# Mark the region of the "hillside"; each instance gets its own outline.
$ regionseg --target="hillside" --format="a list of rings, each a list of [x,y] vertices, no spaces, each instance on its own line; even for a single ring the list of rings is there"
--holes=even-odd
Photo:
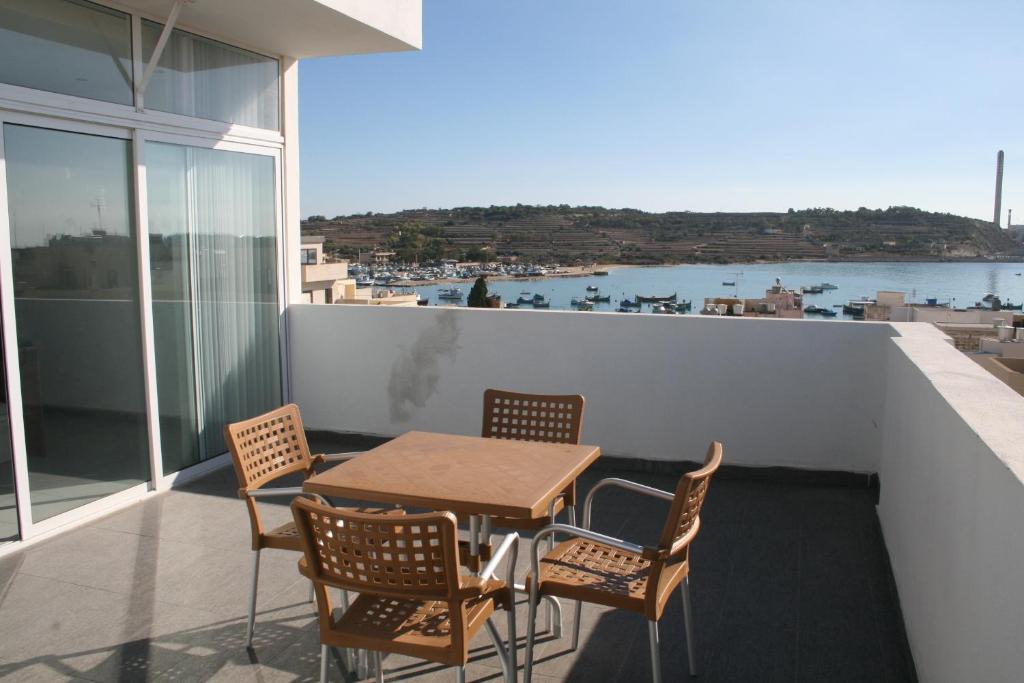
[[[943,260],[999,258],[1024,254],[1022,247],[991,223],[953,215],[927,212],[909,207],[893,207],[883,210],[838,211],[831,209],[790,210],[786,213],[705,213],[683,212],[651,213],[636,210],[587,207],[517,205],[502,207],[466,207],[438,210],[411,210],[394,213],[327,217],[312,216],[302,224],[303,234],[325,236],[325,249],[336,257],[353,259],[359,251],[382,249],[397,251],[404,261],[450,258],[477,261],[509,256],[532,262],[657,264],[662,263],[713,263],[812,259],[847,260]]]

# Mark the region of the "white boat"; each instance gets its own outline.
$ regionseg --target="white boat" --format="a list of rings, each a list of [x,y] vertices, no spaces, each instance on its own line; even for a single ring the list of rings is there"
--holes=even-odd
[[[461,300],[463,297],[462,289],[455,287],[454,288],[440,289],[437,294],[437,299],[450,300]]]

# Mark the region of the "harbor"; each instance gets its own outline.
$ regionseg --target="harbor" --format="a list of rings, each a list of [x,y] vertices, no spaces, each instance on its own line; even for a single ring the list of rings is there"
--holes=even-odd
[[[916,262],[855,263],[807,262],[711,266],[606,267],[607,275],[586,275],[569,278],[530,277],[507,280],[487,278],[488,294],[501,296],[502,305],[513,304],[512,308],[533,309],[533,296],[541,295],[545,310],[579,310],[599,312],[665,313],[664,304],[673,303],[675,314],[699,315],[706,299],[759,299],[779,280],[788,289],[801,295],[805,318],[858,320],[861,302],[872,302],[880,291],[903,292],[906,302],[964,308],[987,306],[986,295],[999,297],[1004,308],[1017,307],[1024,299],[1024,263],[938,263]],[[438,292],[454,288],[452,284],[416,284],[413,289],[430,305],[465,305],[472,279],[465,279],[453,285],[465,294],[459,299],[438,299]],[[678,310],[684,302],[690,304],[685,310]]]

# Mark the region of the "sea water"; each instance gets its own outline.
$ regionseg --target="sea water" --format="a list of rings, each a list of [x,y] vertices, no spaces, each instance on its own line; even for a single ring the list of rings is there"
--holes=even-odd
[[[793,262],[771,264],[689,265],[646,267],[610,267],[608,276],[595,276],[488,281],[488,293],[501,295],[503,304],[541,293],[551,304],[551,309],[572,310],[571,298],[588,296],[587,286],[598,286],[600,295],[611,295],[611,303],[594,304],[594,311],[615,311],[620,300],[637,296],[667,296],[675,293],[679,301],[692,300],[694,315],[699,311],[706,297],[760,298],[778,277],[789,290],[828,282],[839,287],[816,295],[804,295],[804,305],[828,307],[861,297],[874,298],[879,290],[905,292],[907,301],[924,303],[927,298],[962,308],[973,305],[989,293],[999,296],[1003,302],[1021,303],[1024,295],[1024,263],[950,263],[904,262],[851,263],[833,262]],[[461,283],[413,287],[432,305],[453,303],[437,299],[438,288],[459,287],[464,295],[459,305],[465,305],[473,281]]]

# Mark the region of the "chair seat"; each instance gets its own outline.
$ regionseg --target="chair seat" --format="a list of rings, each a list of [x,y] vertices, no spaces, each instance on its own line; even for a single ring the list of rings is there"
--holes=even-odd
[[[540,590],[544,594],[642,613],[646,613],[645,598],[652,562],[635,553],[620,550],[598,542],[577,538],[573,538],[559,544],[540,561]],[[683,562],[668,567],[663,571],[658,592],[659,598],[657,608],[659,615],[663,604],[662,595],[680,582],[687,571],[687,563]],[[533,580],[532,572],[526,582],[528,588]]]
[[[294,521],[290,521],[260,535],[261,548],[269,548],[302,551],[301,541],[297,530]],[[345,508],[343,509],[369,514],[379,514],[391,516],[404,514],[404,510],[400,508],[377,508],[362,507],[358,508]]]
[[[320,641],[337,647],[366,649],[405,655],[449,665],[461,665],[466,664],[462,649],[453,648],[448,604],[443,601],[409,599],[360,594],[346,611],[337,618],[328,631],[322,633]],[[482,584],[484,594],[466,602],[466,635],[467,643],[483,626],[507,592],[503,581],[493,579]]]
[[[301,542],[294,522],[288,522],[261,535],[261,545],[265,548],[272,548],[290,550],[301,551]]]

